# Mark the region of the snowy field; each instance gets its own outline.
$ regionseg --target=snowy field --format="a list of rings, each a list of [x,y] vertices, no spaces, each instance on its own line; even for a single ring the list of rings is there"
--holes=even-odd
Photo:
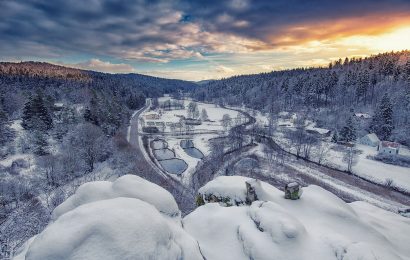
[[[82,185],[76,193],[55,209],[52,215],[53,220],[43,232],[29,240],[21,249],[15,259],[105,259],[207,259],[212,260],[273,259],[328,260],[332,259],[369,260],[375,259],[394,260],[410,260],[410,219],[381,209],[364,202],[346,203],[331,193],[314,185],[305,188],[300,200],[285,200],[283,192],[266,183],[240,176],[218,177],[200,189],[201,194],[211,194],[237,200],[245,200],[246,194],[245,182],[249,182],[255,190],[258,199],[250,205],[225,207],[217,203],[209,203],[201,206],[182,219],[176,201],[168,191],[137,176],[125,175],[112,182],[106,181],[93,182]]]
[[[355,147],[359,152],[356,163],[352,169],[353,173],[371,181],[381,184],[385,184],[388,179],[393,180],[393,185],[410,192],[410,168],[388,164],[368,158],[368,156],[373,156],[377,154],[377,148],[360,144],[356,144]],[[335,144],[327,141],[323,141],[323,145],[327,146],[328,150],[322,162],[323,164],[343,170],[347,170],[347,163],[343,161],[345,147],[341,145]],[[296,153],[295,148],[291,146],[290,142],[281,133],[277,133],[274,138],[280,145],[293,153]],[[314,162],[317,160],[318,149],[312,147],[311,158]],[[400,152],[401,155],[410,156],[410,153],[407,147],[402,146]]]
[[[404,167],[388,164],[382,162],[367,158],[367,156],[373,156],[377,154],[377,148],[364,145],[360,144],[356,144],[356,148],[361,152],[358,156],[357,164],[353,166],[353,172],[358,175],[362,177],[381,184],[385,184],[387,179],[393,180],[393,185],[399,187],[408,191],[410,191],[410,168]],[[346,164],[343,160],[343,153],[338,152],[333,150],[329,150],[329,155],[326,160],[329,165],[333,165],[341,169],[346,169]],[[403,148],[400,153],[408,156],[407,149]]]

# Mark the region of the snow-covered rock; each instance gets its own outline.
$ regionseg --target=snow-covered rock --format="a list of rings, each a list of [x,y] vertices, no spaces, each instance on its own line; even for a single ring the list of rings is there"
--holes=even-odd
[[[251,178],[239,176],[221,176],[209,182],[205,185],[199,189],[199,195],[205,203],[212,202],[216,202],[213,198],[217,199],[220,204],[224,206],[239,205],[245,205],[247,198],[246,182],[251,183],[255,190],[257,197],[261,200],[267,200],[266,196],[270,196],[268,195],[265,190],[269,190],[269,193],[279,195],[281,192],[275,188],[263,182],[257,181]]]
[[[203,259],[197,241],[184,231],[178,207],[172,195],[164,189],[137,176],[126,175],[113,182],[105,181],[90,182],[79,187],[76,193],[54,210],[53,215],[53,222],[49,224],[43,232],[29,240],[22,248],[20,254],[15,259],[39,260],[58,259]]]
[[[179,216],[180,214],[177,203],[171,194],[167,191],[159,186],[148,181],[136,175],[124,175],[113,182],[107,181],[98,181],[86,183],[82,185],[77,189],[76,193],[56,208],[53,212],[52,218],[56,219],[63,214],[81,205],[104,199],[109,199],[121,197],[126,197],[140,199],[153,205],[162,213],[172,216]]]
[[[410,259],[410,220],[401,216],[378,208],[363,202],[346,203],[331,193],[317,186],[311,186],[304,188],[304,194],[298,201],[285,200],[283,192],[266,183],[254,181],[253,186],[259,199],[247,207],[245,203],[240,206],[227,207],[222,203],[209,203],[196,209],[183,220],[185,230],[198,240],[202,252],[207,259],[316,259],[320,260],[337,259]],[[216,194],[236,201],[245,199],[246,191],[245,182],[253,181],[248,178],[236,177],[219,177],[205,185],[200,191],[204,194]]]
[[[64,259],[167,259],[202,259],[196,241],[191,237],[173,220],[162,214],[153,206],[141,200],[133,198],[116,198],[88,203],[78,207],[62,215],[33,240],[26,254],[26,260],[37,259],[45,260]]]
[[[374,260],[406,260],[410,260],[410,219],[381,209],[364,202],[346,203],[333,194],[317,186],[305,186],[303,196],[298,200],[286,200],[283,192],[264,182],[246,177],[230,176],[219,177],[202,187],[199,192],[206,195],[213,195],[226,198],[230,201],[243,202],[238,204],[212,203],[207,202],[188,215],[181,221],[178,208],[172,196],[160,187],[135,176],[124,176],[113,182],[94,182],[81,186],[76,193],[53,212],[54,221],[41,233],[29,240],[15,259],[40,260],[57,259],[178,259],[239,260],[243,259],[326,260]],[[257,200],[247,204],[247,183],[253,188]]]

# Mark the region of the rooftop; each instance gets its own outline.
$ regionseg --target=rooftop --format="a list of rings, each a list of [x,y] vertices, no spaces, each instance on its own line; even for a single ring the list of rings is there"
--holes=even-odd
[[[382,148],[383,147],[395,148],[395,149],[399,148],[400,144],[395,142],[383,141],[381,143]]]

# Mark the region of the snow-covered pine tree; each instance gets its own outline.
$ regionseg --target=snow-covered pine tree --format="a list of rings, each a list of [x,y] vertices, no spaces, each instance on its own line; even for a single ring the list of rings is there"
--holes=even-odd
[[[33,153],[39,156],[43,156],[49,154],[48,147],[47,136],[43,131],[39,130],[33,130],[31,138],[32,136],[33,149]]]
[[[85,121],[93,124],[99,126],[99,121],[97,117],[91,110],[89,107],[86,107],[84,111],[83,117]]]
[[[201,112],[201,120],[203,121],[207,121],[209,118],[207,112],[205,108],[203,108]]]
[[[4,110],[3,111],[2,107],[0,103],[0,145],[3,146],[14,138],[14,134],[12,130],[9,127],[7,123],[8,123],[8,117]]]
[[[379,105],[376,110],[375,114],[372,121],[370,125],[370,130],[375,133],[383,140],[388,140],[390,137],[394,128],[393,121],[393,110],[392,105],[390,99],[386,93],[383,97]]]
[[[350,116],[347,121],[345,126],[344,126],[340,132],[340,135],[339,139],[340,141],[349,142],[355,141],[357,137],[356,134],[356,129],[353,123],[353,119],[352,116]]]
[[[334,131],[333,135],[332,136],[331,142],[336,143],[337,143],[339,138],[337,132],[338,131]]]
[[[370,82],[370,79],[369,72],[366,68],[365,70],[359,72],[359,73],[356,92],[358,101],[363,100],[364,100],[365,103],[366,97],[366,96]]]
[[[23,109],[22,123],[22,127],[26,130],[40,130],[45,131],[50,130],[53,126],[53,121],[51,116],[45,104],[43,99],[42,94],[38,93],[36,95],[32,96],[29,100],[25,105]]]

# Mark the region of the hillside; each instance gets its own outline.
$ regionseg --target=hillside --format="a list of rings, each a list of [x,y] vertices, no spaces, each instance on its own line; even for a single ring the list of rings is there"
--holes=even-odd
[[[347,120],[355,113],[363,113],[374,114],[382,99],[386,95],[392,105],[393,117],[391,126],[393,130],[387,139],[409,145],[410,141],[410,50],[380,54],[364,58],[339,59],[331,64],[326,68],[304,68],[251,75],[237,76],[225,79],[210,81],[203,84],[194,92],[194,97],[200,101],[212,101],[217,103],[238,106],[244,106],[261,111],[272,117],[276,117],[280,111],[297,112],[318,123],[318,127],[323,127],[338,132],[345,126]],[[358,128],[363,134],[370,131],[371,126],[367,124]]]
[[[0,258],[16,249],[25,241],[48,223],[50,217],[49,212],[74,191],[78,185],[96,178],[106,179],[123,172],[134,173],[136,168],[151,181],[162,182],[161,178],[150,173],[142,158],[126,141],[126,129],[133,112],[145,105],[146,98],[161,96],[165,93],[176,95],[181,91],[186,91],[195,87],[194,83],[178,80],[170,80],[135,74],[108,74],[63,67],[45,63],[33,62],[11,63],[1,62],[0,67],[0,211],[0,243],[5,252],[0,252]]]

